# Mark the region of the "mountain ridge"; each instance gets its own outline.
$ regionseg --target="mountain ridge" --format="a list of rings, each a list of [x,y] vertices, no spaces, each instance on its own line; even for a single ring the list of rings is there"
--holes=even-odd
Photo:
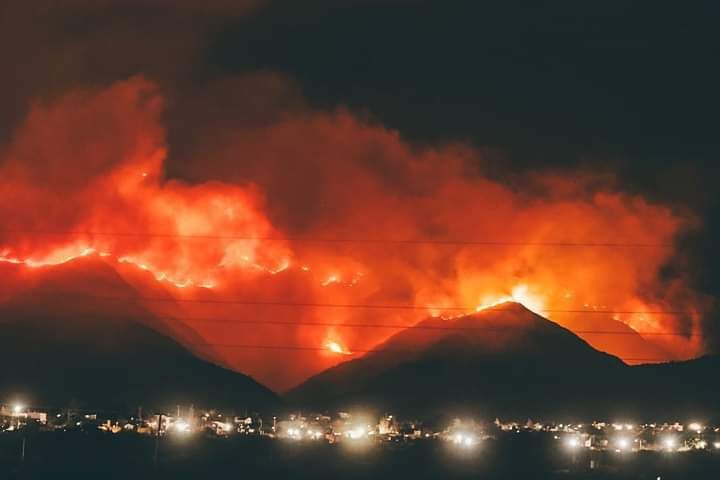
[[[3,265],[1,270],[11,275],[23,275],[25,288],[0,305],[0,330],[3,335],[3,346],[0,350],[0,398],[26,398],[28,403],[61,406],[71,402],[96,408],[162,407],[180,404],[213,407],[268,409],[282,405],[276,394],[247,375],[233,371],[184,347],[182,343],[201,342],[201,338],[189,328],[164,322],[144,307],[135,288],[111,268],[98,259],[83,258],[57,269],[27,271],[16,265]],[[109,293],[127,300],[117,304],[93,299],[86,292]]]
[[[519,416],[545,416],[584,419],[591,418],[623,418],[670,414],[711,413],[720,396],[717,388],[707,388],[712,371],[720,367],[720,357],[656,365],[629,366],[614,356],[597,350],[569,330],[528,310],[520,304],[508,303],[500,307],[455,319],[449,325],[446,320],[431,318],[417,323],[418,327],[439,327],[427,331],[412,327],[396,334],[366,356],[337,365],[307,380],[285,394],[287,402],[299,406],[320,405],[336,409],[368,409],[413,411],[423,415],[454,411],[471,411],[483,414]],[[412,345],[421,336],[426,336],[423,347],[405,355],[396,347]],[[672,391],[672,381],[681,387]]]

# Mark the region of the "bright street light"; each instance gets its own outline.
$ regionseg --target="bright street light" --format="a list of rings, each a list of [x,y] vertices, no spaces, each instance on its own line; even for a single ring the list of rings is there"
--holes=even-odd
[[[578,438],[574,437],[569,437],[565,442],[567,447],[571,449],[576,449],[580,447],[580,442]]]
[[[624,450],[628,449],[630,445],[630,441],[626,438],[619,438],[616,442],[619,450]]]
[[[366,432],[364,428],[360,427],[358,427],[354,429],[349,431],[348,434],[349,438],[354,440],[361,439],[365,436]]]
[[[703,431],[704,430],[704,426],[701,424],[697,422],[693,422],[688,425],[689,430],[695,431],[695,432],[699,433]]]
[[[466,447],[468,448],[474,446],[475,442],[475,438],[472,435],[459,433],[454,435],[452,439],[453,443],[459,446]]]
[[[668,450],[673,450],[677,447],[676,446],[677,443],[675,438],[671,436],[669,436],[664,438],[663,443],[664,447]]]
[[[188,423],[184,421],[178,421],[174,424],[174,428],[179,432],[187,432],[191,429]]]

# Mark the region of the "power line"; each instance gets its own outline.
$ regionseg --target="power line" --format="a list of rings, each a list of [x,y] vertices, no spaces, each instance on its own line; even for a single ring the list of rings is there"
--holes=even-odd
[[[164,297],[123,297],[86,294],[30,294],[30,296],[55,297],[73,297],[126,302],[138,300],[152,302],[186,303],[197,304],[224,304],[246,306],[256,306],[302,308],[332,308],[355,309],[406,310],[422,310],[459,311],[477,313],[484,311],[507,311],[508,307],[496,306],[489,306],[477,311],[477,305],[470,306],[446,305],[390,304],[337,303],[315,302],[295,302],[275,300],[229,299],[195,299]],[[536,312],[551,314],[561,313],[574,314],[593,314],[618,315],[623,314],[654,315],[687,315],[692,314],[696,312],[675,310],[661,311],[611,310],[577,309],[541,309]]]
[[[331,353],[337,353],[321,347],[298,345],[268,345],[246,344],[201,343],[189,343],[188,346],[239,349],[277,350],[298,351],[321,351]],[[382,353],[421,353],[424,351],[417,349],[378,348],[374,349],[348,349],[348,351],[339,355],[349,356],[357,354]],[[629,357],[625,358],[615,357],[624,361],[671,362],[672,360],[657,358],[649,358]],[[615,356],[610,354],[605,354],[609,356]]]
[[[661,248],[672,247],[672,244],[627,242],[572,242],[561,241],[541,242],[520,242],[500,240],[464,240],[442,239],[401,239],[379,238],[332,238],[289,236],[284,237],[274,236],[228,235],[197,235],[170,233],[148,232],[103,232],[72,230],[36,230],[14,229],[1,229],[0,233],[57,236],[81,236],[154,238],[173,238],[211,240],[237,240],[279,242],[294,242],[342,244],[388,244],[411,245],[486,246],[526,246],[549,247],[586,247],[609,248]]]
[[[427,325],[404,325],[381,323],[340,323],[324,322],[267,320],[224,319],[216,318],[163,316],[152,318],[163,320],[193,323],[219,323],[235,325],[270,325],[336,327],[341,328],[367,328],[411,330],[448,331],[475,331],[500,332],[518,330],[523,330],[523,326],[510,326],[491,327],[480,325],[476,326],[462,327]],[[615,335],[667,336],[697,337],[702,335],[689,333],[675,332],[614,331],[610,330],[577,330],[559,325],[576,334]]]
[[[229,318],[201,317],[169,316],[162,315],[160,316],[150,316],[146,318],[133,318],[140,321],[151,322],[157,320],[176,322],[239,325],[256,325],[309,326],[347,328],[368,328],[404,330],[453,331],[463,332],[467,331],[500,332],[521,330],[525,327],[509,325],[496,327],[483,325],[457,327],[453,326],[423,325],[418,324],[408,325],[384,323],[340,323],[313,321],[260,320]],[[592,330],[574,329],[558,324],[557,325],[570,331],[575,334],[602,335],[677,336],[689,338],[703,336],[698,334],[670,331],[661,332],[602,330]],[[75,315],[76,318],[96,318],[98,315]]]

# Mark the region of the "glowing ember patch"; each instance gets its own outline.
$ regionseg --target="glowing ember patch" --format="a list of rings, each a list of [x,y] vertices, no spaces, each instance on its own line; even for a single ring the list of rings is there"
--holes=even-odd
[[[186,288],[192,286],[197,286],[203,288],[214,288],[214,283],[208,281],[198,284],[191,278],[181,279],[174,278],[170,276],[165,272],[161,272],[157,273],[157,269],[147,264],[130,257],[121,257],[116,260],[120,263],[125,263],[133,265],[141,269],[152,273],[156,280],[160,282],[166,282],[178,288]]]
[[[11,257],[8,250],[5,250],[1,256],[0,254],[0,262],[16,264],[23,264],[29,267],[36,268],[61,265],[76,259],[94,254],[95,250],[91,248],[82,248],[79,253],[74,253],[70,254],[66,253],[70,248],[60,250],[48,256],[41,260],[37,260],[30,258],[23,259],[16,257]]]
[[[484,298],[475,310],[480,311],[492,308],[508,302],[516,302],[521,304],[533,312],[543,314],[543,309],[545,305],[545,300],[543,296],[530,292],[529,287],[525,284],[519,284],[512,288],[511,295],[503,295],[495,298],[489,297]],[[547,317],[548,314],[543,315]]]
[[[281,262],[281,264],[275,269],[271,269],[267,270],[269,273],[274,274],[280,273],[286,270],[290,267],[290,261],[286,259]]]
[[[327,286],[334,283],[339,283],[341,278],[337,275],[333,274],[328,277],[325,281],[320,284],[323,286]]]
[[[0,256],[0,262],[15,264],[22,264],[32,268],[47,267],[61,265],[80,258],[89,256],[97,253],[95,249],[91,248],[83,248],[79,253],[75,254],[62,256],[58,254],[51,255],[42,260],[24,259],[9,256],[7,249]],[[120,263],[126,263],[131,264],[143,270],[153,272],[157,281],[165,281],[179,288],[183,288],[196,284],[192,279],[178,280],[171,279],[165,272],[158,273],[154,273],[154,269],[149,265],[135,260],[129,257],[121,257],[116,260]],[[203,288],[213,288],[213,284],[207,281],[200,285]],[[107,252],[102,252],[97,255],[105,258],[113,256]]]
[[[330,351],[337,354],[347,355],[351,355],[352,353],[343,348],[339,343],[332,341],[334,342],[329,342],[325,344],[325,347]]]

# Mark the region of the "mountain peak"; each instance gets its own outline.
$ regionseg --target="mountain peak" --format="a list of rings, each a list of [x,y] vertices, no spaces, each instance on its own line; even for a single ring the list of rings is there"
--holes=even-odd
[[[450,403],[480,404],[497,409],[498,413],[506,413],[503,398],[515,397],[514,392],[527,391],[530,397],[514,400],[516,407],[528,408],[530,412],[539,412],[552,407],[555,400],[591,395],[604,386],[590,384],[576,389],[574,385],[601,372],[604,377],[611,375],[621,376],[627,368],[619,359],[594,349],[570,331],[514,302],[509,302],[486,310],[452,318],[431,317],[394,335],[370,354],[333,367],[312,378],[289,392],[287,399],[302,404],[321,404],[343,407],[364,404],[390,408],[402,405],[413,405],[420,410],[434,410]],[[537,404],[533,404],[533,396],[540,396]]]

